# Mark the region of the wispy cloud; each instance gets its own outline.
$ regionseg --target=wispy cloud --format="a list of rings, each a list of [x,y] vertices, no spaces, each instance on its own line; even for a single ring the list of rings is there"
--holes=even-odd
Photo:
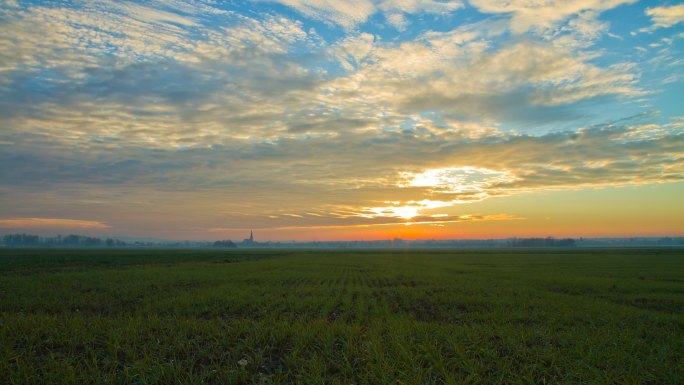
[[[0,219],[0,228],[11,229],[30,229],[53,230],[94,230],[92,229],[98,230],[110,228],[107,224],[99,221],[81,220],[54,218],[8,218],[4,219]]]
[[[367,220],[363,221],[355,220],[353,221],[363,223],[345,224],[315,225],[293,226],[264,227],[257,229],[274,231],[291,230],[344,229],[361,229],[371,227],[381,227],[401,225],[409,226],[414,225],[436,225],[450,223],[460,223],[486,221],[511,221],[524,220],[524,218],[507,214],[480,215],[474,214],[468,214],[457,216],[421,216],[406,220],[395,219],[373,220]],[[232,227],[230,228],[211,228],[206,231],[213,233],[219,233],[232,232],[238,230],[247,230],[243,227]]]
[[[300,0],[280,0],[279,2],[283,4],[296,9],[305,15],[309,17],[333,24],[339,25],[350,30],[358,24],[366,21],[370,15],[374,13],[376,9],[372,1],[368,0],[357,0],[342,2],[331,0],[316,0],[312,1]]]
[[[623,4],[627,4],[635,2],[637,0],[552,0],[548,1],[522,0],[505,1],[505,2],[494,0],[470,0],[470,4],[476,7],[481,11],[486,13],[505,14],[511,15],[513,30],[517,32],[524,32],[532,28],[540,28],[542,29],[551,27],[555,24],[577,15],[588,12],[600,12],[611,9]]]
[[[449,13],[463,7],[463,3],[459,0],[438,1],[432,0],[358,0],[346,1],[324,0],[261,0],[278,2],[293,8],[309,17],[350,30],[367,21],[369,17],[377,12],[382,12],[390,24],[399,29],[403,29],[408,22],[404,16],[406,14],[426,13],[439,14]]]

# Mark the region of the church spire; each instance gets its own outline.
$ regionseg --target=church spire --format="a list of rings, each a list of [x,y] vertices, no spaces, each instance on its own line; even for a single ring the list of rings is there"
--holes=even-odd
[[[254,231],[250,230],[250,239],[249,237],[250,242],[253,242],[254,238],[253,240],[253,232]]]

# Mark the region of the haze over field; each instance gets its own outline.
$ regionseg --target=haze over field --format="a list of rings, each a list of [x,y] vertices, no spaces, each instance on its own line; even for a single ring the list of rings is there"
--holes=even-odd
[[[3,1],[0,9],[0,233],[19,232],[154,237],[169,239],[242,239],[253,229],[258,240],[314,240],[410,238],[479,238],[521,236],[591,237],[684,235],[684,54],[684,4],[674,1],[595,0],[499,1],[372,0],[188,1]]]

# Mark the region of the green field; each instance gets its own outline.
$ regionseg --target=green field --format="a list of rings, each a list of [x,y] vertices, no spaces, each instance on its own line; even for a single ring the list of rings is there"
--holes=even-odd
[[[11,384],[549,384],[684,384],[684,250],[415,251],[269,251],[155,250],[0,250],[0,383]]]

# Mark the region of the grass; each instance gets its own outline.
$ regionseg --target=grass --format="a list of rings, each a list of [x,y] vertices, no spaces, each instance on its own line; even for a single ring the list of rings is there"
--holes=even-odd
[[[461,251],[447,252],[393,251],[356,252],[352,251],[75,250],[0,250],[0,384],[289,384],[684,384],[684,252],[679,250]]]

